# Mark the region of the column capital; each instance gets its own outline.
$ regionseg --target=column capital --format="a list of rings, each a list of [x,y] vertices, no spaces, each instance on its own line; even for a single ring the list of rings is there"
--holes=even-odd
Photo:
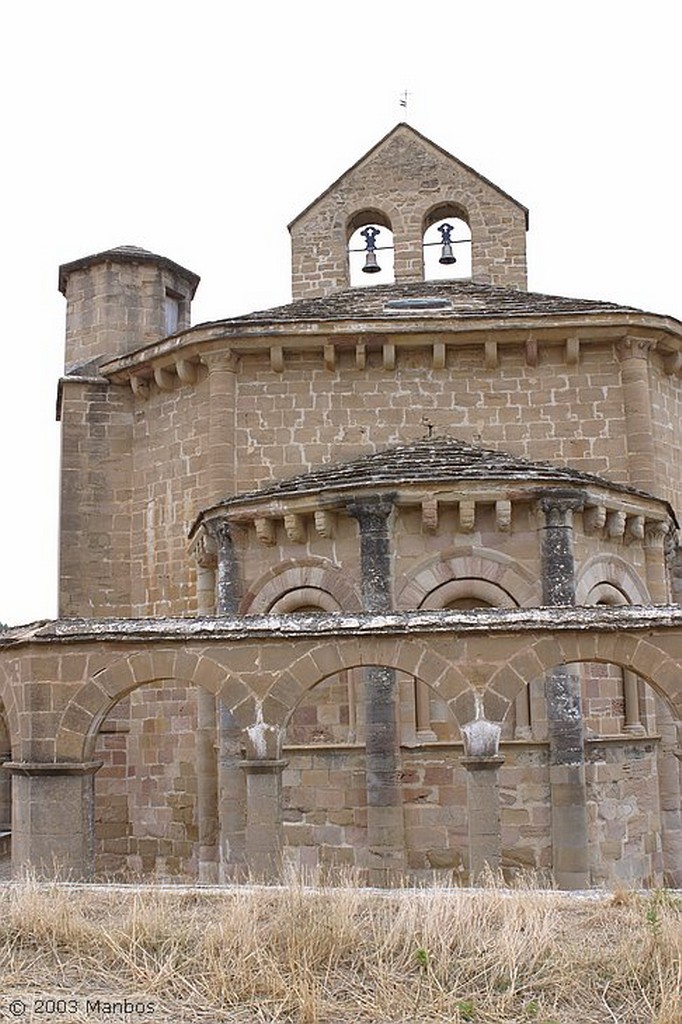
[[[645,360],[656,347],[658,343],[656,339],[646,337],[632,336],[628,335],[617,342],[615,348],[620,361],[633,358]]]
[[[670,531],[670,524],[666,521],[662,520],[660,521],[646,521],[644,528],[644,544],[646,548],[662,548]]]
[[[361,529],[387,520],[394,508],[395,497],[393,493],[354,498],[346,503],[346,510],[348,515],[358,520]]]
[[[238,358],[231,349],[224,350],[224,349],[202,353],[201,361],[207,368],[210,374],[221,370],[231,372],[235,372],[238,364]]]
[[[584,509],[587,497],[584,491],[569,489],[553,489],[539,492],[537,498],[538,507],[544,514],[547,527],[571,526],[573,513]]]

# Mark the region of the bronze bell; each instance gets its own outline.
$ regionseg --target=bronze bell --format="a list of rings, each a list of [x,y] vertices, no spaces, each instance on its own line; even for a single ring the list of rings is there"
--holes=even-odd
[[[367,250],[366,255],[365,264],[362,269],[362,272],[370,274],[380,272],[381,269],[377,262],[376,253],[372,250]]]
[[[446,223],[438,227],[438,229],[442,236],[442,253],[438,263],[445,265],[450,265],[456,263],[456,257],[454,256],[451,241],[451,232],[454,226]]]
[[[373,226],[368,226],[360,233],[364,237],[366,242],[366,257],[365,264],[362,269],[362,272],[371,274],[380,272],[381,268],[377,262],[375,250],[376,250],[376,236],[380,233],[380,229]]]

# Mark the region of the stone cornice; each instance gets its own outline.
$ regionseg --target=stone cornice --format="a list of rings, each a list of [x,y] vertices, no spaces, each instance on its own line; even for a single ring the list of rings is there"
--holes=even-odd
[[[619,633],[658,630],[682,631],[682,605],[590,606],[515,608],[481,608],[471,610],[336,614],[319,614],[141,619],[76,619],[44,621],[8,630],[0,635],[0,648],[10,655],[13,648],[34,644],[97,642],[119,644],[123,642],[165,643],[176,642],[180,645],[197,640],[213,643],[306,637],[408,635],[447,633],[460,635],[522,633],[550,633],[576,630]]]
[[[356,318],[329,320],[243,323],[238,320],[201,324],[102,364],[100,374],[117,383],[124,383],[134,376],[153,379],[156,368],[178,373],[180,381],[187,380],[187,364],[198,365],[219,348],[228,349],[235,355],[259,351],[269,355],[271,347],[281,351],[281,359],[275,359],[272,368],[281,370],[285,365],[287,351],[319,352],[321,363],[331,370],[336,364],[335,353],[361,346],[362,352],[355,351],[356,365],[360,368],[368,350],[387,347],[431,349],[434,368],[442,367],[446,348],[480,344],[485,365],[493,370],[497,363],[497,351],[491,346],[512,344],[526,346],[526,360],[533,366],[543,345],[564,345],[567,365],[579,362],[581,347],[596,343],[619,343],[635,330],[638,338],[648,338],[666,359],[666,372],[676,372],[676,356],[682,349],[682,324],[673,318],[651,314],[587,312],[556,315],[547,313],[473,317],[466,316],[430,318],[425,316]]]

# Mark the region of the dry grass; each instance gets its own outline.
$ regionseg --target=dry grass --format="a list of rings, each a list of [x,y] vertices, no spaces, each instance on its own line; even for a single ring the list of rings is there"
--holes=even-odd
[[[512,1024],[680,1024],[682,1020],[682,898],[663,891],[644,896],[627,893],[584,900],[549,891],[496,889],[396,891],[384,894],[354,886],[310,890],[294,883],[284,888],[234,888],[219,892],[117,889],[97,891],[26,883],[0,887],[0,1019],[65,1021],[206,1022],[308,1024],[363,1024],[369,1022]],[[84,1001],[97,998],[110,1001],[141,1000],[155,1004],[150,1014],[94,1012]],[[37,995],[75,999],[67,1012],[36,1013],[30,1010]],[[11,999],[22,999],[28,1008],[22,1017],[12,1019],[8,1009]]]

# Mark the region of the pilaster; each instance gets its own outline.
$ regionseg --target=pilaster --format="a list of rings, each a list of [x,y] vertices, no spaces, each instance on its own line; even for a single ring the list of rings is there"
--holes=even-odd
[[[621,372],[630,482],[634,486],[651,493],[656,493],[655,452],[652,430],[652,416],[649,377],[649,355],[656,343],[648,338],[629,336],[617,344],[616,349],[621,366]]]

